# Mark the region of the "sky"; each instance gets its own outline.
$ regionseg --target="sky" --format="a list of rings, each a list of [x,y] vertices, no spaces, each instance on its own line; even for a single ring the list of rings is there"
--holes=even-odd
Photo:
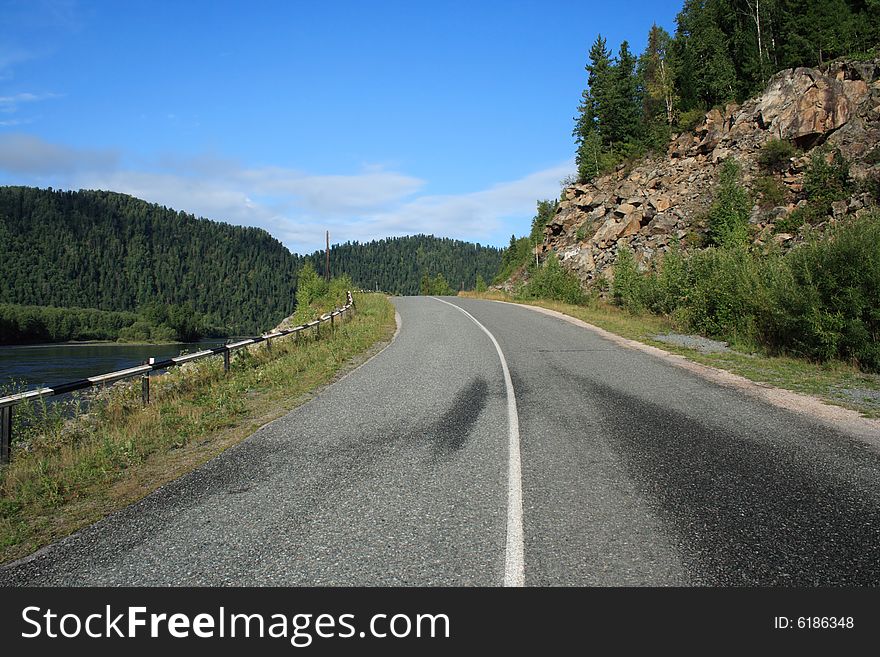
[[[640,53],[653,22],[673,32],[682,0],[554,1],[434,1],[174,1],[0,0],[0,185],[113,190],[215,220],[264,228],[294,252],[307,253],[322,248],[326,229],[334,243],[424,233],[500,246],[528,231],[537,200],[558,197],[562,179],[575,172],[572,121],[587,79],[584,67],[591,44],[600,33],[614,52],[625,38]]]

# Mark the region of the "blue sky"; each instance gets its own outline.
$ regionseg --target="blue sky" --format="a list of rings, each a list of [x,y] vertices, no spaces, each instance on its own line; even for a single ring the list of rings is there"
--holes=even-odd
[[[23,184],[68,189],[112,189],[220,221],[264,227],[296,253],[320,249],[327,228],[334,243],[422,232],[498,245],[527,230],[538,198],[556,198],[562,178],[574,171],[572,121],[586,78],[583,64],[598,32],[614,50],[624,38],[639,53],[654,21],[671,32],[682,0],[597,2],[382,1],[270,2],[0,0],[0,184]]]

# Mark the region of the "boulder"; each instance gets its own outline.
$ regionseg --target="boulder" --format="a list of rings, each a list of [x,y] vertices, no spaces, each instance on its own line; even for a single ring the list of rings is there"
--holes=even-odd
[[[649,223],[645,232],[649,235],[659,235],[669,233],[675,226],[677,222],[677,218],[673,215],[669,214],[661,213],[655,216]]]
[[[826,134],[844,125],[853,115],[857,107],[867,95],[868,89],[863,80],[842,80],[823,74],[816,69],[798,68],[783,71],[773,76],[769,82],[767,90],[758,103],[759,123],[777,138],[793,140],[800,148],[809,148],[821,142]]]
[[[629,237],[638,233],[641,227],[642,213],[638,212],[634,212],[628,216],[628,221],[619,236],[621,238]]]
[[[648,203],[659,213],[665,212],[667,210],[672,206],[672,201],[668,196],[662,195],[651,197],[648,198]]]
[[[615,215],[622,218],[626,217],[635,211],[635,206],[628,203],[623,203],[614,210]]]

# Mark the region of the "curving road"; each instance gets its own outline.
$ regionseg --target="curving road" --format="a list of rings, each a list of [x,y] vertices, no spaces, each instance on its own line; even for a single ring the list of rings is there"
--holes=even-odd
[[[880,452],[875,441],[860,439],[713,383],[642,352],[622,348],[591,331],[522,307],[472,299],[394,298],[401,320],[401,334],[382,353],[302,406],[209,463],[136,504],[23,561],[0,569],[0,585],[863,585],[880,583]]]

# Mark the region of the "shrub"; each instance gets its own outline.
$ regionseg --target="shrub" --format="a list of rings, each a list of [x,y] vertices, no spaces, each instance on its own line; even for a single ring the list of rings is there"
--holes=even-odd
[[[797,150],[792,143],[787,140],[777,139],[770,139],[761,149],[758,155],[758,163],[761,168],[768,172],[775,173],[779,173],[787,170],[790,163],[791,158],[797,154]]]
[[[681,113],[678,118],[677,125],[679,131],[686,132],[693,132],[700,124],[705,119],[706,111],[700,108],[696,108]]]
[[[615,304],[634,312],[644,309],[645,305],[643,279],[638,270],[633,252],[629,247],[620,247],[617,251],[614,269],[614,276],[612,286],[612,298]]]
[[[848,197],[851,192],[851,187],[849,164],[837,148],[830,157],[827,148],[817,148],[812,155],[804,176],[804,190],[808,198],[820,205],[830,205],[831,202]]]
[[[772,176],[762,176],[755,181],[753,189],[760,199],[760,204],[762,208],[766,209],[782,205],[785,201],[785,187],[780,180]]]
[[[682,251],[675,249],[666,253],[660,262],[658,270],[652,277],[652,283],[648,288],[651,297],[646,299],[648,308],[654,313],[670,315],[686,303],[688,292],[693,284],[689,262]]]
[[[875,204],[876,203],[880,202],[880,174],[873,172],[859,183],[859,190],[863,193],[867,193]]]
[[[586,298],[579,281],[575,275],[563,267],[555,254],[551,254],[540,267],[531,267],[531,277],[529,283],[519,291],[519,296],[526,298],[540,298],[556,300],[577,305],[583,304]]]
[[[776,221],[773,226],[773,234],[783,233],[787,233],[791,234],[796,233],[803,224],[808,222],[808,218],[812,217],[808,206],[796,208],[787,216]]]
[[[748,193],[739,181],[740,169],[734,158],[730,158],[722,164],[719,175],[719,183],[716,190],[715,199],[709,211],[707,219],[709,228],[709,237],[713,244],[723,246],[744,244],[748,238],[748,220],[751,207],[751,203]]]
[[[711,248],[693,255],[688,263],[690,284],[684,305],[686,311],[684,315],[690,328],[706,335],[743,338],[748,339],[753,333],[753,312],[755,296],[761,285],[761,278],[756,258],[743,246],[722,248]]]
[[[764,338],[770,345],[818,360],[841,358],[854,361],[865,370],[880,371],[880,215],[876,214],[840,225],[823,238],[814,240],[795,249],[786,256],[787,275],[778,277],[772,288],[773,312],[763,319]]]
[[[614,302],[633,311],[643,309],[674,316],[692,331],[736,341],[761,344],[770,349],[820,361],[838,358],[848,360],[869,371],[880,372],[880,213],[844,223],[822,237],[817,237],[783,255],[777,250],[761,256],[741,245],[707,249],[689,255],[671,250],[653,271],[640,275],[630,249],[618,250],[613,289]]]

